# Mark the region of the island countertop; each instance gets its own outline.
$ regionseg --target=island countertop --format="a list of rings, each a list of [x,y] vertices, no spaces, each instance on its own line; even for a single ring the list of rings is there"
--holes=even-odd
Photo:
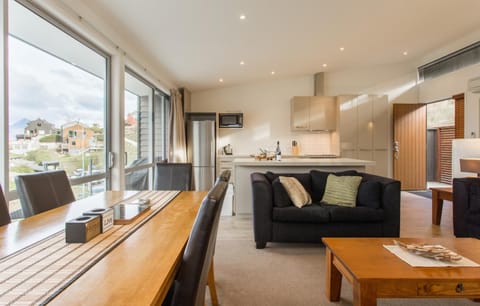
[[[276,173],[307,173],[312,169],[323,171],[335,172],[349,170],[355,170],[365,172],[366,168],[375,165],[374,161],[363,160],[348,158],[298,158],[286,157],[279,161],[256,160],[253,158],[235,158],[233,161],[233,172],[235,184],[234,209],[235,214],[251,214],[253,210],[252,203],[252,196],[250,175],[254,172],[260,172],[264,173],[268,171]]]
[[[256,160],[253,158],[237,158],[233,160],[234,165],[243,166],[259,166],[263,167],[265,166],[269,167],[288,166],[331,166],[368,166],[375,165],[374,161],[363,160],[348,158],[284,158],[280,161],[270,160]]]

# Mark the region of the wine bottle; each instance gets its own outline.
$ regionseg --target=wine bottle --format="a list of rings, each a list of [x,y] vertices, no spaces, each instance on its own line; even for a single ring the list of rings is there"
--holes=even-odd
[[[282,157],[281,155],[281,151],[279,143],[279,141],[277,141],[277,146],[275,152],[275,157],[276,161],[281,161]]]

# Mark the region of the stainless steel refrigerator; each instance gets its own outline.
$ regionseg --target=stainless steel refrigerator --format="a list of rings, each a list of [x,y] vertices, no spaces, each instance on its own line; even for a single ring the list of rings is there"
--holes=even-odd
[[[187,161],[192,163],[193,171],[193,189],[198,191],[201,190],[208,190],[213,186],[215,179],[216,147],[215,131],[216,125],[215,121],[211,120],[198,120],[192,119],[187,121],[187,129],[186,133],[187,137]]]

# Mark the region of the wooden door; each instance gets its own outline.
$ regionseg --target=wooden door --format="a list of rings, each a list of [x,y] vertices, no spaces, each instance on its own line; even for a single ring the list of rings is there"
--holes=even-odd
[[[454,116],[455,120],[455,138],[458,139],[463,139],[464,137],[464,108],[465,110],[464,103],[464,93],[453,96],[453,98],[455,101],[455,112]]]
[[[422,190],[426,189],[426,106],[423,104],[394,104],[393,110],[394,132],[394,143],[393,170],[394,178],[401,181],[402,190]]]

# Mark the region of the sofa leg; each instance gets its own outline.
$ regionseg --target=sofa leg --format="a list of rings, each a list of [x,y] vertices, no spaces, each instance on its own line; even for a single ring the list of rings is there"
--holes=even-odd
[[[256,249],[264,249],[266,246],[266,242],[262,242],[256,241]]]

